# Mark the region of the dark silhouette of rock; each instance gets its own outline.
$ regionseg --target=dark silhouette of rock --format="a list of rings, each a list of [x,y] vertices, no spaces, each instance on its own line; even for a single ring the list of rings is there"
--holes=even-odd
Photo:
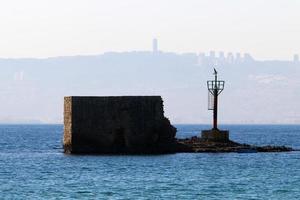
[[[264,152],[285,152],[294,151],[292,148],[283,146],[255,146],[247,144],[242,144],[229,140],[224,142],[207,140],[206,138],[201,138],[197,137],[193,137],[184,139],[177,139],[177,152],[202,153],[219,153],[232,152],[243,153]]]
[[[123,96],[119,97],[65,97],[64,108],[64,152],[67,153],[164,153],[175,152],[176,144],[175,136],[177,131],[170,123],[168,119],[164,117],[163,104],[162,98],[159,96]]]

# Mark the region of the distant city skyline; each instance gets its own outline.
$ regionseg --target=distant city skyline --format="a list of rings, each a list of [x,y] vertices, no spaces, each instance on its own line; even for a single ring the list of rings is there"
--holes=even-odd
[[[293,54],[290,58],[284,59],[275,58],[271,59],[258,59],[254,57],[249,53],[233,52],[228,52],[221,50],[218,51],[214,50],[207,50],[209,51],[183,52],[171,52],[180,54],[189,53],[197,54],[199,63],[201,66],[201,63],[206,62],[206,64],[213,64],[213,60],[217,62],[214,64],[220,64],[225,63],[229,64],[238,61],[238,62],[242,62],[245,60],[258,60],[256,61],[263,60],[277,60],[288,61],[299,62],[299,54]],[[151,51],[154,53],[164,52],[166,53],[169,51],[164,51],[163,49],[159,49],[159,42],[160,42],[158,38],[153,38],[152,41],[152,45],[151,47],[150,45],[148,49],[136,50],[119,51],[109,51],[101,53],[91,54],[70,55],[64,56],[65,55],[46,57],[40,57],[40,59],[49,58],[65,57],[80,56],[88,56],[101,55],[107,53],[113,52],[117,53],[132,52],[138,52]],[[15,59],[29,58],[33,58],[34,59],[39,57],[16,57]],[[0,59],[9,59],[9,57],[7,58],[0,57]],[[24,75],[20,74],[21,78]]]
[[[255,58],[249,53],[245,53],[241,54],[240,52],[228,52],[220,51],[216,52],[215,50],[211,50],[207,52],[199,52],[201,53],[193,52],[189,52],[192,53],[198,54],[199,64],[208,60],[213,61],[215,60],[216,61],[220,64],[224,63],[222,62],[231,63],[236,61],[238,62],[242,62],[246,60],[254,60]],[[159,47],[159,41],[157,38],[153,38],[152,43],[152,52],[154,53],[163,52],[163,50],[160,50]],[[293,54],[290,59],[287,59],[287,61],[290,60],[294,62],[299,62],[299,55],[297,54]],[[227,55],[224,54],[227,53]],[[275,60],[277,59],[272,59]]]
[[[254,57],[249,53],[233,52],[228,51],[228,52],[221,50],[218,51],[214,50],[203,51],[199,50],[201,51],[192,52],[171,52],[173,53],[191,53],[198,54],[199,60],[199,62],[203,62],[203,59],[214,59],[220,62],[223,58],[223,61],[230,63],[234,61],[235,60],[239,60],[241,61],[245,59],[252,60],[279,60],[290,61],[299,62],[299,54],[292,54],[290,58],[284,59],[275,58],[271,59],[258,59]],[[68,55],[62,55],[46,57],[40,57],[41,58],[41,59],[48,58],[65,57],[80,56],[86,56],[101,55],[107,53],[113,52],[117,53],[132,52],[137,52],[152,51],[153,53],[166,52],[170,52],[172,51],[164,51],[163,49],[159,49],[159,42],[158,38],[153,38],[152,41],[152,45],[151,47],[150,45],[148,49],[135,50],[119,51],[109,51],[100,53],[90,54]],[[39,58],[39,57],[21,57],[17,57],[14,59],[27,58],[34,58],[32,59]],[[9,57],[0,57],[0,59],[9,59]]]

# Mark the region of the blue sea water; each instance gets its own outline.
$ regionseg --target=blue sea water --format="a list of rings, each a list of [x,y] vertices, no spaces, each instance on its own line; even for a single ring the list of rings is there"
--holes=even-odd
[[[104,155],[100,156],[82,156],[66,155],[62,153],[62,143],[63,125],[0,125],[0,199],[300,199],[300,152],[243,154],[233,153],[205,153],[201,154],[183,153],[165,155],[125,156]],[[286,145],[300,149],[300,125],[228,125],[222,127],[231,131],[231,139],[239,142],[260,145]],[[181,138],[197,135],[203,129],[210,128],[205,125],[177,125],[178,131],[177,136]]]

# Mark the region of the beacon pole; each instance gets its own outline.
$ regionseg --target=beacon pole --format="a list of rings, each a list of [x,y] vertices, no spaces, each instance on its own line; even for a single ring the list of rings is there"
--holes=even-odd
[[[217,72],[215,68],[214,70],[214,80],[211,80],[207,81],[207,85],[209,93],[209,110],[213,110],[213,130],[218,130],[218,120],[217,122],[218,114],[218,98],[219,94],[223,91],[225,83],[225,81],[219,80],[218,79]],[[211,97],[213,98],[210,98]],[[211,107],[212,106],[214,107]]]
[[[218,73],[215,68],[214,71],[214,79],[210,80],[207,81],[208,93],[208,110],[214,111],[213,112],[213,122],[212,129],[210,130],[203,130],[201,134],[201,138],[202,138],[206,141],[212,141],[217,142],[215,141],[222,142],[228,142],[229,140],[229,131],[223,131],[218,129],[218,97],[221,93],[223,90],[225,85],[225,81],[221,80],[218,80]]]
[[[213,128],[214,130],[218,130],[217,125],[218,109],[218,86],[217,82],[218,84],[217,77],[217,71],[214,72],[215,77],[215,81],[213,91],[214,98],[213,115]]]

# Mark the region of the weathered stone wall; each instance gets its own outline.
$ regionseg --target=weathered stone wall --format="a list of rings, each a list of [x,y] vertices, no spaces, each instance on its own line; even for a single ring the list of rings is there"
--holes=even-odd
[[[175,151],[174,147],[176,130],[170,123],[168,119],[164,117],[163,102],[161,96],[126,96],[122,97],[65,97],[64,102],[64,140],[63,138],[64,150],[67,153],[163,153]]]

